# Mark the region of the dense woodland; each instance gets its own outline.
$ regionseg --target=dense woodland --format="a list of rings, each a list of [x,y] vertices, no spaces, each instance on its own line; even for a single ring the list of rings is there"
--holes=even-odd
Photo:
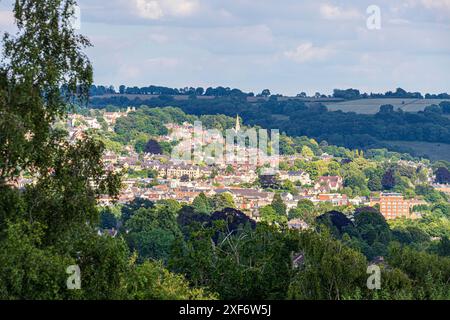
[[[402,226],[391,228],[377,211],[369,208],[359,209],[353,222],[340,212],[333,211],[317,216],[316,231],[299,232],[287,229],[282,222],[269,225],[265,223],[255,223],[233,207],[232,200],[219,197],[209,198],[202,194],[189,206],[170,201],[155,203],[139,200],[119,208],[102,211],[102,226],[106,228],[120,224],[125,243],[139,254],[139,261],[158,259],[174,272],[184,274],[191,284],[196,287],[206,288],[220,299],[438,299],[446,299],[450,296],[448,281],[450,264],[448,240],[427,251],[422,249],[429,238],[421,229],[413,226]],[[366,286],[366,268],[377,253],[385,257],[382,269],[383,288],[379,291],[369,291]],[[285,217],[279,210],[283,209],[275,198],[272,208],[278,218]],[[294,263],[294,258],[304,255],[300,262]],[[302,202],[299,206],[308,206]]]
[[[154,107],[177,106],[187,113],[195,115],[216,114],[223,114],[234,117],[238,114],[248,126],[256,125],[266,128],[276,128],[291,136],[308,136],[321,141],[324,140],[331,144],[354,149],[384,148],[389,146],[383,142],[387,140],[400,141],[422,141],[429,142],[450,143],[450,102],[442,102],[438,105],[431,105],[423,111],[415,113],[396,110],[390,105],[380,106],[379,112],[373,115],[369,115],[327,110],[326,106],[319,103],[309,103],[297,100],[280,101],[274,96],[267,101],[250,102],[244,97],[238,96],[220,96],[213,99],[203,100],[193,96],[186,100],[174,100],[173,96],[165,95],[147,100],[142,100],[138,98],[131,100],[125,96],[118,95],[107,98],[96,97],[91,100],[90,105],[95,108],[113,108],[131,106],[140,107],[144,105]],[[396,151],[414,153],[413,149],[396,149]]]
[[[90,45],[87,39],[74,33],[71,24],[74,0],[16,1],[14,12],[18,30],[16,35],[6,35],[2,43],[4,54],[0,63],[0,203],[0,299],[449,299],[450,264],[448,239],[432,242],[426,230],[414,225],[388,226],[378,212],[361,209],[350,222],[338,212],[314,213],[315,229],[306,232],[291,231],[278,219],[284,208],[277,196],[269,209],[275,215],[274,224],[254,223],[236,209],[229,196],[221,195],[210,199],[201,194],[191,206],[169,201],[154,203],[137,200],[122,207],[100,211],[95,202],[100,194],[118,195],[121,176],[105,172],[101,159],[105,146],[103,142],[91,137],[73,144],[67,142],[66,133],[53,124],[66,115],[67,105],[76,100],[87,100],[93,74],[92,66],[82,50]],[[371,291],[366,288],[367,268],[370,258],[381,251],[386,257],[382,271],[382,290]],[[82,273],[81,290],[67,290],[67,269],[70,265],[78,265]],[[36,182],[19,191],[11,183],[25,171],[36,177]],[[439,193],[429,214],[449,215],[448,205]],[[299,203],[299,211],[307,212],[308,203]],[[111,227],[119,228],[118,236],[110,236]],[[118,126],[118,134],[128,139]],[[385,182],[392,184],[389,175]],[[64,96],[59,89],[65,87]],[[427,224],[432,232],[437,230]]]

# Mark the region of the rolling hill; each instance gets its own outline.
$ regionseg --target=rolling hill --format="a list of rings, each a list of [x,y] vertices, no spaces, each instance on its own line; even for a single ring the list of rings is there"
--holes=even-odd
[[[415,112],[422,111],[428,106],[435,104],[437,105],[443,101],[450,101],[450,100],[440,99],[412,99],[390,98],[382,98],[378,99],[364,99],[352,100],[340,102],[335,103],[335,102],[324,103],[330,111],[335,111],[340,110],[344,112],[353,112],[361,114],[374,114],[378,112],[381,105],[385,105],[389,104],[393,105],[396,109],[400,108],[405,111],[410,112]]]

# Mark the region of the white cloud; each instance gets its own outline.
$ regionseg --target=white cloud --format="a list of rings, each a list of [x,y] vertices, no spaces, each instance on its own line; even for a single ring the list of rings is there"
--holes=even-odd
[[[404,9],[405,8],[414,8],[420,6],[430,10],[442,10],[449,11],[450,13],[450,0],[406,0],[403,4]]]
[[[358,19],[362,17],[362,15],[358,10],[350,8],[343,8],[329,4],[322,4],[320,7],[320,13],[323,18],[330,20],[349,20]]]
[[[164,0],[166,1],[161,1],[163,7],[167,8],[168,11],[175,16],[188,16],[192,14],[199,8],[199,4],[198,1],[194,0]]]
[[[158,1],[138,0],[136,0],[136,7],[138,15],[142,17],[143,18],[154,20],[162,18],[163,14],[162,8],[161,7]]]
[[[322,60],[326,58],[332,54],[333,50],[327,47],[315,47],[312,43],[308,42],[299,45],[294,50],[286,51],[284,52],[284,56],[289,59],[299,63],[304,63],[310,61],[318,60]]]
[[[450,0],[423,0],[421,1],[424,6],[429,9],[441,9],[450,10]]]
[[[135,8],[138,15],[143,18],[153,20],[157,20],[167,16],[173,16],[178,17],[189,16],[193,14],[199,7],[198,0],[134,0]]]

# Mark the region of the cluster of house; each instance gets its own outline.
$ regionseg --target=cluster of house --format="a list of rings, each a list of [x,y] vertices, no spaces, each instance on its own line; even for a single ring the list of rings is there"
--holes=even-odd
[[[171,199],[186,203],[190,203],[202,192],[209,196],[226,192],[230,193],[233,197],[238,209],[242,210],[257,218],[259,209],[271,203],[274,196],[274,192],[268,192],[252,187],[241,187],[245,184],[253,184],[258,178],[256,171],[241,166],[233,167],[231,171],[228,166],[200,166],[186,163],[174,162],[166,157],[158,155],[139,155],[130,151],[127,156],[122,156],[109,152],[105,153],[103,160],[107,168],[111,170],[117,170],[123,168],[132,169],[137,171],[146,170],[151,170],[156,173],[155,179],[143,177],[143,178],[128,179],[124,181],[124,188],[119,198],[119,202],[125,203],[137,197],[148,199],[153,201]],[[344,195],[337,193],[343,186],[343,178],[336,176],[321,176],[315,184],[306,171],[279,171],[278,178],[283,181],[288,180],[294,183],[306,187],[298,187],[298,194],[283,193],[282,198],[289,209],[296,207],[299,200],[308,199],[315,203],[327,202],[337,205],[344,205],[368,203],[368,199],[349,199]],[[105,196],[99,201],[105,205],[110,204],[112,200]]]
[[[203,155],[202,164],[189,160],[173,160],[167,156],[146,154],[142,155],[135,152],[132,147],[125,147],[126,154],[119,155],[109,151],[104,154],[103,161],[106,169],[112,171],[127,169],[138,172],[153,171],[152,176],[125,179],[123,189],[117,200],[121,203],[127,203],[136,198],[142,198],[154,201],[170,199],[189,204],[201,193],[211,196],[227,192],[232,195],[237,208],[258,220],[260,208],[271,204],[275,194],[255,187],[250,187],[259,177],[257,169],[261,164],[258,159],[255,165],[253,157],[259,158],[258,153],[252,154],[251,150],[243,153],[244,159],[228,163],[226,158],[209,166],[207,157]],[[414,207],[426,203],[416,199],[405,199],[401,194],[383,193],[377,198],[357,197],[351,199],[340,191],[345,185],[341,176],[323,176],[314,181],[306,171],[288,171],[278,170],[277,179],[281,181],[291,181],[297,188],[295,195],[287,192],[280,195],[288,209],[295,208],[300,200],[307,199],[315,203],[330,203],[335,206],[364,205],[373,206],[378,205],[385,219],[394,219],[400,217],[417,218]],[[84,131],[90,129],[101,129],[102,125],[97,118],[71,114],[68,120],[70,139],[82,139]],[[158,140],[171,142],[182,140],[190,150],[196,143],[183,138],[194,133],[195,129],[191,124],[186,123],[181,125],[171,124],[166,125],[172,134],[162,137]],[[104,112],[102,116],[111,131],[118,118],[126,116],[135,109],[128,108],[126,112]],[[219,133],[215,136],[202,131],[203,143],[223,142],[223,138]],[[31,179],[21,178],[13,182],[19,189],[33,182]],[[294,220],[290,222],[292,228],[306,228],[304,221]],[[99,200],[100,205],[110,205],[114,200],[103,195]],[[282,161],[294,163],[300,156],[283,156]],[[436,185],[436,189],[450,194],[450,186]],[[409,162],[404,164],[415,168],[417,163]],[[330,160],[332,156],[322,155],[323,160]],[[241,128],[237,118],[235,132]]]
[[[180,124],[165,124],[171,134],[165,137],[159,137],[158,141],[178,142],[172,153],[172,158],[191,163],[204,163],[209,165],[222,166],[231,165],[235,167],[242,167],[248,170],[255,169],[258,167],[267,166],[273,168],[278,166],[280,159],[279,154],[272,154],[263,146],[268,144],[257,138],[261,138],[261,133],[257,134],[248,133],[241,130],[240,120],[237,116],[235,128],[227,131],[225,138],[220,130],[206,130],[200,125],[195,126],[188,123]],[[236,145],[235,138],[238,142]]]
[[[275,193],[256,188],[242,185],[252,185],[259,178],[254,162],[234,162],[230,165],[226,161],[209,165],[205,164],[199,165],[192,161],[172,160],[168,157],[160,155],[139,155],[130,147],[126,147],[126,155],[119,155],[109,151],[104,154],[103,161],[107,170],[114,171],[129,169],[137,171],[151,170],[155,174],[151,177],[127,178],[124,182],[124,187],[118,199],[119,203],[127,203],[138,197],[154,201],[170,199],[185,203],[190,203],[201,193],[211,196],[227,192],[232,195],[237,208],[247,213],[257,220],[259,216],[259,209],[272,203]],[[290,181],[297,186],[298,191],[294,195],[288,192],[281,194],[282,198],[288,209],[295,208],[300,200],[307,199],[316,204],[321,203],[330,203],[335,206],[362,205],[373,206],[378,205],[383,216],[387,219],[394,219],[400,217],[417,218],[418,214],[414,212],[413,207],[427,203],[416,199],[405,199],[401,194],[389,193],[382,193],[378,198],[356,197],[351,199],[346,195],[339,192],[345,185],[341,176],[321,176],[314,182],[308,173],[303,171],[286,171],[278,170],[277,178],[282,181]],[[100,129],[101,125],[96,118],[73,114],[69,116],[68,125],[71,139],[81,138],[86,129]],[[184,138],[186,129],[190,135],[195,128],[191,125],[186,123],[182,125],[171,124],[167,125],[172,134],[161,138],[171,142]],[[125,112],[103,112],[103,119],[111,129],[120,117],[125,117],[134,110],[130,108]],[[22,188],[33,181],[25,178],[21,178],[13,182],[17,187]],[[290,221],[291,227],[301,229],[306,227],[303,221],[299,220]],[[109,205],[113,203],[113,199],[103,195],[99,200],[100,205]],[[435,185],[436,189],[450,194],[450,189],[448,185]],[[218,141],[223,137],[207,136],[207,143]],[[295,161],[300,156],[284,156],[283,161]],[[239,129],[239,123],[237,118],[235,131]],[[323,159],[331,159],[331,156],[323,155]],[[413,162],[406,164],[412,166],[418,166]]]
[[[119,202],[126,203],[137,197],[148,199],[154,201],[170,199],[186,203],[190,203],[201,193],[211,196],[226,192],[232,195],[238,209],[247,213],[252,217],[257,219],[260,208],[270,204],[275,194],[253,187],[242,187],[243,184],[253,184],[258,178],[258,174],[253,170],[239,166],[230,171],[228,167],[222,166],[201,166],[180,162],[174,162],[165,156],[155,155],[139,155],[131,151],[127,156],[120,156],[108,151],[104,156],[104,161],[107,167],[112,169],[125,168],[136,170],[153,170],[156,174],[156,178],[143,178],[127,179],[124,183],[125,187],[119,198]],[[339,192],[345,185],[341,176],[321,176],[314,182],[308,173],[303,171],[279,171],[278,178],[283,181],[288,180],[299,186],[296,194],[287,193],[280,194],[288,209],[295,208],[300,200],[307,199],[316,204],[321,203],[330,203],[335,206],[358,206],[363,205],[372,206],[379,205],[381,212],[386,219],[394,219],[400,217],[415,218],[419,216],[411,210],[418,205],[426,203],[416,199],[405,199],[401,194],[383,193],[378,197],[360,197],[350,198],[346,195]],[[104,205],[110,204],[113,200],[106,197],[99,200]]]
[[[102,124],[97,117],[87,116],[82,115],[73,113],[74,114],[69,114],[67,121],[67,126],[69,133],[69,139],[73,141],[80,140],[84,138],[84,132],[90,129],[94,129],[99,130],[104,128]],[[127,117],[130,112],[136,111],[136,108],[129,107],[126,111],[110,112],[102,112],[102,116],[107,126],[107,130],[112,132],[114,126],[119,118]]]

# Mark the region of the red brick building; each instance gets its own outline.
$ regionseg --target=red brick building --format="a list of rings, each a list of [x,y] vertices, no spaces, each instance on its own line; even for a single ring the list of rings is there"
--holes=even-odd
[[[410,218],[414,218],[416,217],[412,212],[413,207],[421,204],[425,204],[425,202],[416,199],[412,199],[408,200],[404,199],[403,195],[396,193],[382,193],[379,199],[371,199],[371,205],[380,204],[380,213],[384,216],[386,220],[394,219],[403,217]]]

